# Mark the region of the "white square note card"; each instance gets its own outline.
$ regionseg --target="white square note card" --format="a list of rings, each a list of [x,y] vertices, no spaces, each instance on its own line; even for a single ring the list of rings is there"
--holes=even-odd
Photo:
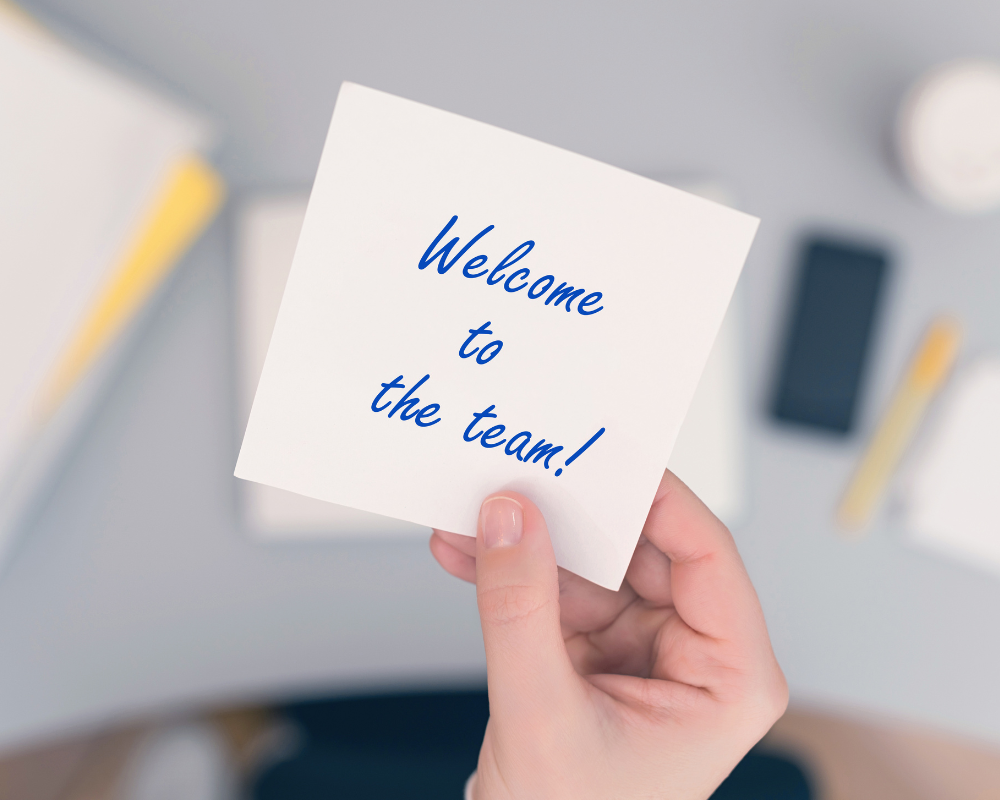
[[[346,82],[341,89],[236,468],[236,476],[336,503],[472,536],[484,496],[502,488],[523,492],[542,508],[560,565],[606,587],[618,589],[758,225],[757,219],[630,173],[500,129]]]

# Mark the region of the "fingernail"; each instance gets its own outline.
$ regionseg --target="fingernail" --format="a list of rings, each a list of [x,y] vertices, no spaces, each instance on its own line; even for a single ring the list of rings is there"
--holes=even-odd
[[[487,500],[481,507],[480,522],[482,528],[485,547],[489,549],[517,545],[521,539],[523,528],[523,515],[521,506],[515,501],[506,497],[496,497]]]

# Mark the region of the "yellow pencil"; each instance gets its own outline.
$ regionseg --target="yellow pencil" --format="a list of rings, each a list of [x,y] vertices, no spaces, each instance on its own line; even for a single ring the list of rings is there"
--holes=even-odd
[[[961,328],[955,320],[943,317],[934,320],[926,333],[871,442],[850,483],[839,507],[837,517],[838,523],[846,530],[857,533],[863,532],[877,507],[903,453],[932,399],[943,383],[954,361],[961,339]]]

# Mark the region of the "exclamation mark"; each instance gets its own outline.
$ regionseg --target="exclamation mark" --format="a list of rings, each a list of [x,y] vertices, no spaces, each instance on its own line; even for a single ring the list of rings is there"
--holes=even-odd
[[[580,456],[603,435],[606,429],[603,427],[598,431],[581,447],[571,456],[565,461],[565,466],[567,467]],[[555,471],[555,475],[558,476],[562,474],[563,468],[559,468]]]

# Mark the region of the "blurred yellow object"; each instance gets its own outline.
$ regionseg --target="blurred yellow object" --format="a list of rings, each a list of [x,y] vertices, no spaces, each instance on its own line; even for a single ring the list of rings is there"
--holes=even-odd
[[[838,523],[846,530],[857,533],[863,532],[877,507],[904,451],[932,399],[943,383],[956,357],[961,339],[961,329],[956,320],[943,317],[933,321],[892,400],[841,502],[837,516]]]
[[[224,194],[222,180],[199,155],[212,142],[211,126],[201,117],[69,46],[8,0],[0,0],[0,307],[0,566],[30,508],[100,397],[100,388],[111,372],[130,323],[219,208]]]
[[[5,13],[16,19],[19,24],[25,24],[42,30],[31,16],[18,6],[9,0],[0,0],[0,13]]]
[[[160,194],[146,220],[138,227],[138,234],[95,302],[57,367],[40,403],[42,421],[51,416],[86,370],[95,363],[111,342],[123,329],[166,276],[176,261],[193,242],[216,213],[225,195],[223,180],[202,158],[192,155],[180,160],[165,181]]]

